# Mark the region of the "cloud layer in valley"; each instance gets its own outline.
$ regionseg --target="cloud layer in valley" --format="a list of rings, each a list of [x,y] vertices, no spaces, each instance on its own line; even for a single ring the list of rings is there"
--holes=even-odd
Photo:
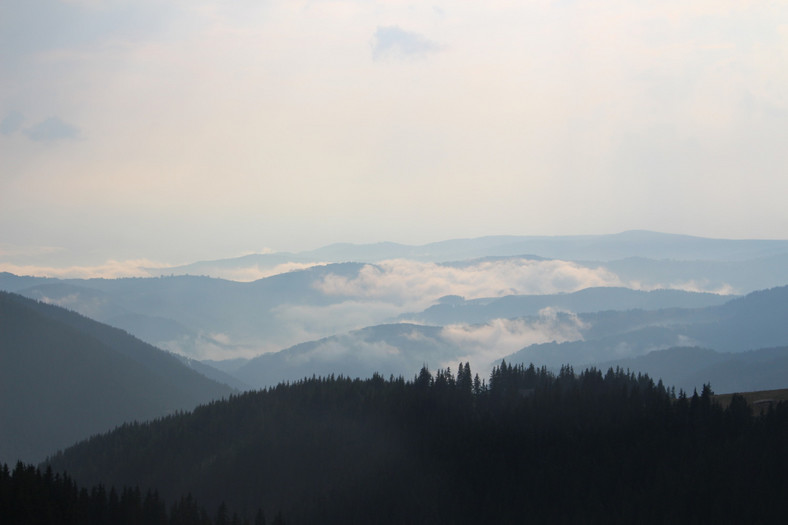
[[[431,305],[442,296],[457,295],[470,299],[484,297],[497,297],[516,294],[545,294],[575,291],[594,286],[622,286],[621,282],[616,275],[602,267],[590,268],[571,262],[556,260],[511,259],[483,261],[468,265],[458,266],[399,259],[367,265],[354,278],[331,274],[314,284],[318,289],[328,295],[345,296],[385,301],[411,310]]]
[[[262,376],[250,375],[248,379],[253,382],[269,376],[271,366],[289,379],[297,379],[308,373],[326,374],[333,373],[368,376],[375,372],[408,376],[425,364],[432,370],[449,367],[456,371],[459,362],[469,362],[474,371],[484,377],[488,375],[495,361],[530,344],[553,341],[560,342],[582,339],[580,331],[584,326],[574,315],[545,311],[535,318],[515,320],[496,319],[483,325],[453,325],[441,328],[405,324],[381,326],[341,334],[296,347],[275,356],[268,356],[254,366]]]
[[[591,269],[566,261],[540,261],[524,259],[505,259],[458,266],[403,260],[395,260],[364,266],[354,278],[331,273],[315,281],[313,286],[336,301],[328,305],[281,304],[272,311],[280,328],[288,333],[288,339],[294,342],[310,340],[385,322],[393,322],[399,314],[424,310],[446,295],[459,295],[468,299],[516,294],[539,294],[571,292],[592,286],[617,286],[621,284],[617,277],[603,268]],[[497,320],[488,326],[472,326],[455,325],[446,328],[444,340],[464,349],[454,357],[476,354],[500,357],[534,342],[561,341],[580,337],[571,321],[546,310],[537,322]]]
[[[109,279],[131,277],[150,277],[154,275],[145,268],[160,266],[160,264],[146,259],[120,261],[110,260],[101,265],[81,266],[45,266],[29,264],[22,264],[0,263],[0,271],[7,272],[22,276],[30,276],[51,277],[65,279],[79,279],[102,278]]]
[[[489,372],[493,362],[532,344],[551,342],[563,343],[562,342],[582,340],[582,329],[587,326],[575,315],[570,312],[559,312],[546,307],[537,318],[521,319],[496,319],[485,324],[475,325],[459,324],[449,325],[442,328],[441,337],[455,345],[461,353],[454,361],[468,361],[485,374]],[[450,363],[441,363],[444,367]]]

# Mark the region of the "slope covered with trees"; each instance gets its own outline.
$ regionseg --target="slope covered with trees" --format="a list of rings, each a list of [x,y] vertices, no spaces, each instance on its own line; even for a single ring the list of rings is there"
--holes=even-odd
[[[231,513],[226,505],[220,505],[215,515],[210,515],[190,496],[184,496],[169,506],[154,489],[143,492],[138,487],[118,489],[101,485],[90,487],[79,487],[70,476],[47,469],[43,471],[33,466],[19,462],[12,471],[6,464],[0,465],[0,521],[11,524],[80,525],[264,525],[268,523],[276,525],[284,523],[280,513],[272,521],[267,522],[263,509],[258,509],[253,520],[241,519],[237,513]]]
[[[98,432],[104,432],[127,421],[151,419],[229,395],[233,390],[190,369],[175,357],[140,341],[120,330],[106,326],[61,308],[36,302],[17,295],[0,292],[0,429],[0,462],[39,461],[58,450]]]
[[[674,392],[646,376],[616,370],[590,369],[578,374],[566,366],[557,375],[540,368],[500,364],[484,382],[462,363],[456,375],[445,369],[433,375],[425,367],[412,381],[376,375],[367,381],[341,377],[313,378],[257,392],[249,392],[153,422],[128,424],[106,435],[95,437],[51,458],[48,465],[56,471],[68,471],[80,484],[155,487],[170,501],[189,493],[211,512],[223,502],[246,518],[258,508],[279,509],[291,523],[767,523],[785,515],[788,457],[783,441],[788,433],[788,406],[780,404],[763,417],[754,418],[744,399],[737,395],[724,410],[713,403],[710,386],[691,396]]]

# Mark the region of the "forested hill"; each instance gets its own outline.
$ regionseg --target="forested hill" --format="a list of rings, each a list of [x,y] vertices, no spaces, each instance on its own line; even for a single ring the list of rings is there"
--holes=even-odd
[[[43,470],[18,462],[12,470],[7,464],[0,464],[0,522],[5,524],[80,525],[267,525],[281,525],[285,523],[280,513],[269,522],[262,508],[257,510],[253,520],[240,518],[236,512],[231,513],[225,504],[211,517],[189,494],[168,505],[155,490],[142,491],[137,487],[107,487],[100,485],[91,487],[79,486],[67,473],[55,473],[50,469]]]
[[[461,365],[456,375],[445,369],[432,374],[425,367],[412,381],[376,376],[366,380],[339,377],[315,378],[239,395],[153,422],[128,424],[106,435],[94,437],[51,458],[47,465],[56,471],[68,471],[80,484],[156,487],[169,502],[189,493],[210,512],[224,502],[243,517],[262,507],[267,513],[280,511],[289,523],[767,523],[779,522],[787,513],[788,457],[784,444],[788,431],[788,405],[780,404],[764,416],[755,418],[743,398],[736,395],[725,410],[714,404],[710,386],[691,396],[675,393],[647,377],[618,370],[588,370],[578,374],[566,366],[556,376],[545,369],[503,364],[495,368],[488,382],[474,378],[468,365]]]
[[[200,404],[229,395],[234,390],[191,370],[175,357],[140,341],[120,330],[96,322],[61,308],[36,302],[18,295],[0,291],[0,462],[39,461],[56,451],[98,432],[105,432],[124,422],[164,416],[177,410],[189,410]]]

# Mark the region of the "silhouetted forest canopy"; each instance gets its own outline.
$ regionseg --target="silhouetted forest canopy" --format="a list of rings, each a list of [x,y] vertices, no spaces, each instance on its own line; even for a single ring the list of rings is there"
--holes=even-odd
[[[431,373],[425,366],[412,380],[376,375],[366,380],[337,377],[313,378],[234,396],[149,423],[129,423],[106,435],[96,436],[52,457],[42,468],[67,473],[83,486],[142,487],[142,491],[155,490],[167,501],[182,501],[187,494],[212,516],[237,514],[237,519],[253,522],[257,510],[281,514],[288,523],[771,523],[781,521],[788,511],[788,451],[788,405],[782,402],[756,417],[742,396],[733,396],[726,409],[715,403],[710,385],[690,395],[621,369],[575,371],[565,366],[556,375],[543,368],[503,363],[495,368],[487,381],[473,375],[468,364]]]
[[[0,517],[3,523],[20,524],[64,525],[69,524],[94,525],[266,525],[265,515],[260,508],[252,521],[241,519],[237,513],[230,513],[226,505],[220,505],[215,515],[211,516],[188,495],[181,498],[169,508],[154,489],[143,493],[138,487],[124,488],[120,491],[100,485],[88,489],[79,487],[67,474],[53,473],[50,467],[43,472],[34,466],[19,462],[12,471],[5,464],[0,467]],[[271,523],[275,525],[284,523],[278,514]]]

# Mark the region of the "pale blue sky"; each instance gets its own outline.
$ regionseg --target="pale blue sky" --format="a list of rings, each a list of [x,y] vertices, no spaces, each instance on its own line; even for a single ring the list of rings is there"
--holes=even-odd
[[[782,2],[710,1],[438,1],[430,3],[368,0],[243,2],[114,0],[4,0],[0,12],[0,264],[93,264],[140,259],[174,264],[264,250],[301,250],[335,242],[395,241],[416,244],[442,239],[497,234],[579,234],[644,229],[718,237],[788,239],[788,7]]]

